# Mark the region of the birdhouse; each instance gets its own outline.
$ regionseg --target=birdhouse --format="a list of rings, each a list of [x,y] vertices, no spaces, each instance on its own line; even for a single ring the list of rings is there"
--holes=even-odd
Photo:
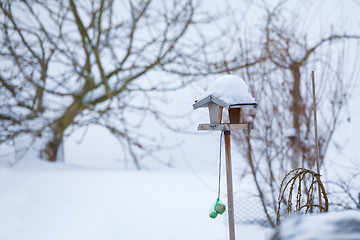
[[[257,103],[253,97],[250,94],[247,86],[243,79],[233,75],[228,75],[218,79],[212,84],[210,86],[204,97],[199,100],[195,101],[193,105],[194,110],[198,108],[205,107],[209,109],[210,124],[242,124],[242,109],[245,107],[257,107]],[[225,123],[222,116],[223,114],[223,109],[228,110],[229,122]]]
[[[222,117],[223,109],[229,110],[228,111],[230,124],[237,124],[241,123],[241,119],[242,109],[244,107],[257,107],[257,103],[256,102],[250,103],[244,103],[240,102],[235,104],[230,104],[213,95],[210,95],[205,98],[201,100],[195,102],[193,106],[194,110],[198,108],[204,107],[208,107],[209,111],[210,123],[213,124],[218,124],[225,123],[222,121]]]
[[[257,103],[253,97],[250,94],[247,86],[243,79],[233,75],[228,75],[218,79],[211,84],[205,95],[195,102],[193,105],[194,110],[203,107],[207,107],[209,111],[210,124],[199,124],[198,130],[223,131],[220,135],[220,140],[223,133],[225,144],[226,166],[227,183],[228,209],[229,236],[231,240],[235,240],[234,206],[233,198],[232,172],[230,135],[232,130],[243,129],[252,129],[252,123],[242,123],[242,109],[245,107],[257,107]],[[223,209],[217,209],[215,204],[215,207],[211,209],[209,217],[214,218],[225,210],[225,204]],[[223,119],[223,109],[228,110],[229,116],[229,122],[225,123]],[[220,147],[220,155],[219,166],[221,167],[221,144]],[[219,188],[218,197],[220,194],[220,186]],[[220,167],[219,168],[219,175],[221,172]]]

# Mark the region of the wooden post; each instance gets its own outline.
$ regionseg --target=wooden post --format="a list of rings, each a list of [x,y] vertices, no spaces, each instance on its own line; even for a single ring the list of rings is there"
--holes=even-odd
[[[314,128],[315,136],[316,154],[316,161],[317,173],[320,174],[320,170],[319,155],[318,135],[317,128],[317,122],[316,105],[316,99],[315,86],[315,82],[314,71],[311,72],[312,84],[313,99],[314,117]]]
[[[311,72],[312,84],[313,99],[314,117],[314,126],[315,136],[316,154],[316,158],[317,174],[321,175],[320,174],[320,170],[319,155],[318,134],[317,127],[317,123],[316,104],[316,99],[315,84],[315,80],[314,71]],[[319,184],[318,182],[319,205],[322,206],[321,191]],[[322,212],[322,208],[320,208],[320,212]]]
[[[235,240],[235,235],[234,214],[234,210],[233,193],[232,174],[231,153],[230,137],[230,132],[231,131],[228,130],[224,131],[225,144],[226,164],[227,185],[227,189],[228,207],[228,214],[229,230],[229,234],[230,240]]]

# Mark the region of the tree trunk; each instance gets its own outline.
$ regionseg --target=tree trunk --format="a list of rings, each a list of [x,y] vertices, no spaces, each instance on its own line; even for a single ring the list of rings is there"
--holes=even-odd
[[[295,131],[295,136],[291,136],[290,140],[291,142],[291,147],[293,151],[292,153],[291,162],[292,168],[296,168],[299,167],[300,159],[300,146],[301,148],[300,139],[300,130],[301,120],[302,108],[303,104],[302,99],[300,88],[301,78],[300,68],[300,64],[296,63],[293,63],[290,67],[293,79],[293,87],[291,91],[292,99],[293,126],[292,126]]]
[[[83,104],[81,100],[75,100],[67,109],[64,114],[53,123],[52,128],[53,135],[51,140],[47,143],[46,147],[42,150],[42,153],[44,153],[46,159],[50,161],[56,161],[58,149],[60,145],[63,140],[64,133],[67,128],[68,127],[72,124],[74,119],[78,115],[86,108],[84,104]]]

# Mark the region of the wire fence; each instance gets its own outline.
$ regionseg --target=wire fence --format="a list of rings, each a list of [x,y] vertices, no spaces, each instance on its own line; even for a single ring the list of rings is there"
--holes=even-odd
[[[271,225],[268,220],[264,212],[263,207],[259,198],[255,197],[253,197],[239,198],[239,197],[234,199],[234,210],[235,224],[255,224],[260,225],[266,227],[271,227]],[[276,218],[276,212],[272,209],[268,209],[270,217],[271,217],[274,222]],[[226,213],[225,220],[225,224],[228,224],[228,216]]]

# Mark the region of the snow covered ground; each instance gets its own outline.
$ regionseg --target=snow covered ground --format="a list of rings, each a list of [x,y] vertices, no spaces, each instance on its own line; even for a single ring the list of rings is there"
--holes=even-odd
[[[171,172],[148,172],[112,170],[100,170],[71,166],[60,163],[49,163],[33,159],[22,161],[13,167],[0,169],[0,240],[78,240],[107,239],[142,240],[146,239],[167,240],[185,239],[189,240],[207,239],[212,240],[228,239],[224,216],[220,216],[213,220],[208,217],[208,211],[217,194],[204,186],[192,173]],[[237,225],[237,239],[263,239],[270,234],[272,230],[257,226],[245,225]],[[213,180],[214,176],[209,176]]]
[[[282,222],[276,233],[271,240],[283,240],[287,239],[292,240],[341,240],[356,240],[360,239],[360,211],[356,210],[351,211],[335,212],[331,212],[319,214],[297,215],[290,216]]]

